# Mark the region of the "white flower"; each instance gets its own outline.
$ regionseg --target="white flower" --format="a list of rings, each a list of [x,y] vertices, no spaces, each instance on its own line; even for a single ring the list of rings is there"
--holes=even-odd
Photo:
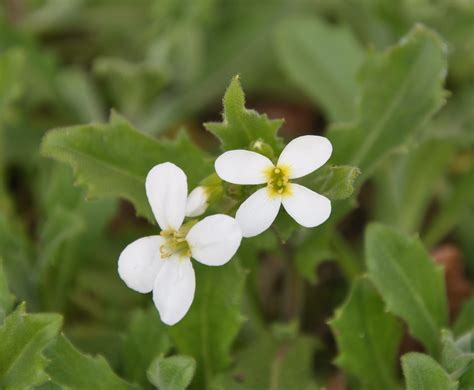
[[[332,152],[332,146],[328,139],[320,136],[306,135],[293,140],[284,148],[275,166],[266,156],[247,150],[236,150],[225,152],[215,161],[215,169],[220,178],[231,183],[243,185],[255,185],[267,183],[266,187],[258,190],[242,203],[236,214],[236,218],[241,228],[244,237],[251,237],[259,234],[269,228],[279,212],[281,203],[292,218],[301,225],[305,227],[315,227],[326,221],[331,212],[331,204],[329,199],[303,186],[288,181],[305,176],[314,171],[326,163]]]
[[[242,236],[239,226],[234,218],[220,214],[209,216],[194,224],[193,220],[183,225],[187,201],[187,179],[183,171],[175,165],[170,163],[156,165],[148,174],[146,180],[146,193],[154,215],[162,230],[160,235],[150,236],[139,239],[128,245],[121,253],[118,263],[118,271],[120,276],[129,287],[141,293],[153,292],[153,300],[160,314],[161,320],[168,325],[174,325],[184,317],[190,307],[194,297],[195,287],[195,275],[190,259],[191,257],[203,264],[214,266],[223,265],[231,259],[239,247]]]
[[[187,199],[185,216],[190,217],[194,217],[202,215],[206,210],[208,206],[209,195],[208,194],[205,187],[201,186],[198,186],[190,193]]]

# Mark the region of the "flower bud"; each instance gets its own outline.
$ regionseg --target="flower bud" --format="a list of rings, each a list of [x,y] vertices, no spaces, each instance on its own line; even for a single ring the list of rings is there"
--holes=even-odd
[[[186,217],[196,217],[203,214],[206,210],[209,204],[209,196],[206,188],[202,186],[198,186],[190,193],[187,199],[186,208]]]

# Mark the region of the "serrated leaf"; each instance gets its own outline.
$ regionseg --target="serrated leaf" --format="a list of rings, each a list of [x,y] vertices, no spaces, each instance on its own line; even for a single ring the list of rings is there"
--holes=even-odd
[[[309,175],[302,179],[301,183],[311,189],[327,197],[333,201],[345,199],[349,197],[353,194],[355,181],[361,172],[357,167],[347,166],[326,166]]]
[[[457,389],[457,385],[434,359],[427,355],[413,352],[406,354],[402,357],[402,366],[407,386],[407,390],[453,390]]]
[[[375,223],[368,226],[366,232],[365,243],[366,259],[369,278],[373,281],[386,304],[388,310],[404,319],[408,324],[411,334],[423,343],[432,356],[439,356],[441,348],[440,335],[441,329],[446,327],[448,323],[448,312],[443,270],[435,265],[418,238],[411,238],[390,227]]]
[[[469,300],[464,303],[458,316],[456,320],[453,325],[453,331],[456,336],[459,336],[469,331],[474,330],[474,298],[470,298]]]
[[[245,276],[245,272],[240,266],[236,257],[223,267],[207,267],[194,262],[194,267],[196,274],[196,291],[193,304],[184,319],[176,325],[170,328],[170,334],[179,352],[192,357],[196,360],[198,365],[194,385],[199,389],[208,387],[214,375],[228,366],[230,362],[230,348],[242,324],[241,305]]]
[[[57,314],[27,314],[25,311],[25,304],[22,304],[11,314],[6,318],[3,324],[0,328],[0,387],[7,389],[22,389],[31,387],[47,381],[48,377],[44,370],[46,366],[46,360],[41,353],[47,345],[58,333],[62,323],[62,317]]]
[[[398,350],[402,335],[401,323],[391,314],[386,312],[383,302],[367,278],[355,279],[349,298],[339,310],[330,324],[337,341],[339,353],[336,362],[343,369],[358,378],[364,385],[363,389],[398,389],[399,385],[396,376],[395,369]]]
[[[335,126],[330,129],[329,136],[333,144],[332,161],[337,164],[350,164],[360,168],[364,179],[371,175],[378,163],[391,152],[410,141],[416,134],[417,129],[440,108],[444,102],[446,94],[442,87],[447,70],[445,45],[435,33],[419,24],[398,44],[384,52],[371,54],[360,72],[361,93],[357,118],[353,123]]]
[[[122,345],[122,363],[125,376],[130,380],[145,386],[148,382],[146,372],[152,361],[159,355],[164,355],[172,348],[166,328],[160,320],[156,308],[153,306],[146,311],[140,310],[133,313],[126,333]]]
[[[279,26],[275,41],[278,56],[284,70],[300,89],[308,95],[317,106],[321,106],[329,115],[334,122],[353,119],[357,89],[355,78],[356,72],[363,60],[364,52],[360,44],[349,29],[343,26],[331,24],[321,19],[300,17],[288,21]]]
[[[46,355],[51,360],[47,368],[47,372],[53,382],[65,388],[72,390],[94,389],[101,390],[111,390],[109,389],[126,390],[137,389],[140,387],[131,385],[119,378],[112,370],[105,359],[101,356],[93,357],[83,354],[76,349],[64,336],[60,336],[47,350]]]
[[[313,379],[312,359],[316,344],[315,339],[304,336],[300,336],[293,340],[279,341],[267,334],[263,334],[236,355],[234,367],[228,373],[219,375],[211,386],[211,390],[258,390],[262,389],[283,390],[292,389],[307,390],[316,388]]]
[[[165,358],[161,356],[154,360],[147,371],[147,375],[150,381],[156,388],[161,389],[184,390],[188,387],[192,380],[196,369],[196,362],[192,357],[181,355],[176,355]]]
[[[221,142],[222,150],[243,149],[249,149],[254,141],[260,141],[271,147],[276,157],[282,149],[282,140],[276,135],[283,122],[282,120],[271,120],[264,114],[262,115],[253,110],[245,109],[245,97],[240,82],[239,77],[235,76],[227,89],[223,100],[224,110],[222,123],[215,123],[209,122],[204,124],[205,128],[215,135]]]
[[[109,124],[93,124],[53,130],[47,133],[43,140],[41,147],[42,154],[55,159],[69,164],[74,168],[78,184],[83,185],[87,188],[89,197],[120,197],[129,200],[135,207],[138,214],[144,216],[153,221],[152,213],[145,194],[145,179],[148,172],[154,165],[168,161],[172,162],[179,166],[186,172],[190,189],[211,172],[212,167],[205,153],[193,145],[186,136],[182,135],[173,142],[158,140],[140,133],[121,117],[113,112]]]
[[[3,261],[0,256],[0,324],[2,324],[4,319],[13,307],[14,301],[14,296],[10,293],[7,282],[3,267]]]

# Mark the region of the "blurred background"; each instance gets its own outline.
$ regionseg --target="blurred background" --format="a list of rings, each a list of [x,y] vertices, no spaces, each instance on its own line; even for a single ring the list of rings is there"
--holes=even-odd
[[[135,334],[146,320],[160,323],[154,312],[134,311],[149,306],[149,299],[127,289],[115,272],[118,254],[126,244],[155,230],[145,221],[136,217],[132,205],[114,200],[86,201],[84,191],[75,185],[70,168],[46,159],[39,155],[40,140],[48,129],[92,122],[106,122],[112,108],[126,117],[137,129],[154,136],[171,137],[185,127],[195,142],[209,151],[218,152],[218,144],[201,123],[221,119],[222,97],[232,77],[239,73],[247,98],[247,105],[274,118],[285,118],[282,134],[287,140],[305,133],[324,134],[329,123],[352,120],[354,112],[358,70],[368,52],[392,46],[418,22],[436,30],[446,41],[449,63],[446,88],[451,92],[447,103],[429,124],[433,137],[422,143],[416,153],[390,160],[361,189],[358,198],[360,205],[340,223],[339,230],[356,252],[361,250],[362,231],[367,221],[376,220],[394,225],[409,233],[419,232],[437,260],[447,266],[448,292],[453,314],[471,293],[474,274],[474,182],[472,178],[474,127],[474,3],[467,0],[257,0],[3,0],[0,11],[0,249],[11,288],[19,300],[26,300],[30,311],[55,311],[65,314],[65,332],[82,351],[104,354],[114,368],[131,381],[142,381],[141,373],[127,371],[123,349],[133,350],[133,337],[123,344],[123,333]],[[326,323],[347,294],[348,286],[343,272],[336,262],[327,262],[324,253],[308,272],[319,282],[306,285],[306,300],[317,298],[303,315],[302,329],[319,337],[327,346],[317,358],[318,368],[331,376],[335,369],[330,362],[335,354],[334,340]],[[266,319],[273,321],[291,318],[294,309],[291,297],[282,298],[281,279],[285,269],[279,257],[263,252],[258,257],[262,268],[256,290]],[[393,179],[413,191],[400,194],[390,185]],[[419,176],[402,176],[415,169]]]

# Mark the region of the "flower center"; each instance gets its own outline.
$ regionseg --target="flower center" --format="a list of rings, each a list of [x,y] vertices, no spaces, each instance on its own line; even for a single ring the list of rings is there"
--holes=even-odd
[[[165,230],[160,232],[160,236],[161,236],[166,240],[160,247],[160,251],[161,259],[164,260],[176,254],[179,257],[191,257],[191,250],[186,240],[186,236],[190,229],[197,221],[190,221],[181,227],[178,231],[172,230]]]
[[[275,196],[278,195],[287,195],[291,194],[291,185],[289,182],[289,168],[286,166],[277,166],[269,169],[266,173],[267,179],[268,177],[267,187],[270,193]]]

